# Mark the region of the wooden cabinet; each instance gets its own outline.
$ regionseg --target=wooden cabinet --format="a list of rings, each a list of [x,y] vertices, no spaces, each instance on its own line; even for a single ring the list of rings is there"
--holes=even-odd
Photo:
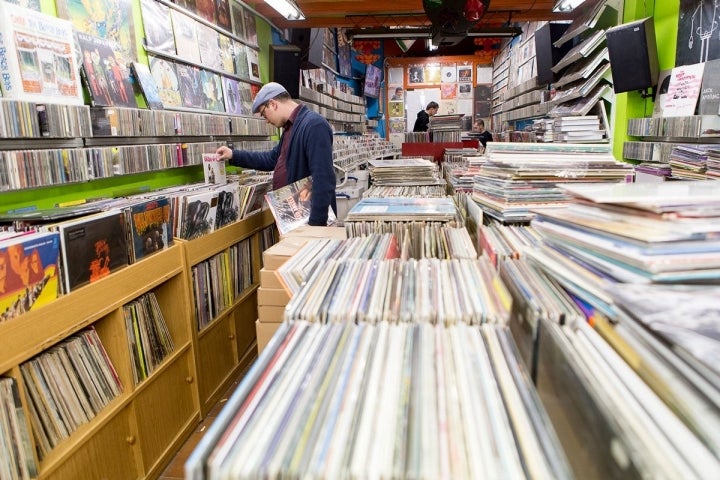
[[[95,330],[122,384],[122,392],[106,405],[92,418],[78,427],[45,454],[38,462],[39,478],[66,479],[94,478],[115,479],[156,478],[237,374],[255,358],[255,320],[257,316],[256,290],[261,258],[261,242],[267,228],[273,225],[272,215],[265,211],[193,241],[176,241],[175,245],[122,269],[103,279],[60,297],[52,303],[0,324],[3,347],[0,351],[0,375],[16,379],[26,418],[30,419],[33,408],[21,369],[26,362],[46,353],[61,342],[89,328]],[[234,302],[199,332],[193,308],[191,269],[193,265],[229,248],[240,242],[247,242],[252,263],[243,268],[252,277]],[[135,384],[133,377],[133,364],[123,306],[148,293],[154,294],[175,347],[145,379]],[[33,451],[40,440],[37,431],[30,429],[30,446]]]
[[[201,415],[205,416],[209,410],[220,398],[243,366],[241,362],[250,348],[254,349],[255,328],[254,323],[257,313],[255,292],[258,285],[261,256],[260,231],[274,222],[270,211],[265,211],[234,224],[229,225],[207,236],[183,243],[185,248],[188,270],[235,246],[240,246],[241,242],[247,242],[240,250],[250,253],[249,265],[242,265],[246,268],[234,270],[236,282],[244,282],[245,288],[240,290],[228,308],[220,312],[200,329],[196,318],[192,318],[193,333],[197,347],[197,367],[199,378],[198,388],[200,401]],[[192,275],[188,277],[188,291],[193,292]],[[195,307],[191,305],[191,311],[195,312]]]

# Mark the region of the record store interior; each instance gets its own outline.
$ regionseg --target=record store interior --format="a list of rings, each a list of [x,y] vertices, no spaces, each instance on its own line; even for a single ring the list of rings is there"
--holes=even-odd
[[[0,480],[452,479],[621,480],[720,479],[720,85],[720,11],[717,0],[450,0],[0,0]]]

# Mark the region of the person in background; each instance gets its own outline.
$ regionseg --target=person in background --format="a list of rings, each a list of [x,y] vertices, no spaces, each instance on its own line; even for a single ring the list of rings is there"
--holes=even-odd
[[[271,82],[264,85],[259,91],[252,104],[252,112],[265,118],[268,123],[283,130],[278,145],[270,151],[259,152],[232,150],[226,146],[219,147],[216,152],[220,158],[229,160],[230,165],[265,171],[274,171],[272,188],[275,190],[309,176],[312,180],[312,204],[308,225],[327,226],[329,206],[337,213],[335,190],[336,178],[332,157],[333,143],[333,132],[326,119],[306,106],[294,101],[283,86],[275,82]]]
[[[483,147],[486,147],[486,143],[489,141],[493,141],[492,135],[489,131],[485,130],[485,125],[483,119],[477,119],[473,125],[472,132],[473,130],[473,137],[478,139]]]
[[[402,101],[403,99],[403,88],[401,87],[397,87],[394,94],[392,95],[391,100],[392,101]]]
[[[439,107],[438,103],[434,101],[430,101],[427,105],[425,109],[418,112],[416,120],[413,128],[413,132],[424,132],[428,131],[429,125],[430,117],[436,115],[438,111]]]

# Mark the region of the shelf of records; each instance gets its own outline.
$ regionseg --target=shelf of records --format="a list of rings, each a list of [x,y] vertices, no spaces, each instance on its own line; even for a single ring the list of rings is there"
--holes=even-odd
[[[393,143],[383,138],[376,134],[366,134],[364,135],[357,135],[335,136],[333,144],[333,162],[336,169],[342,172],[346,173],[355,169],[362,165],[366,165],[370,161],[378,159],[397,158],[401,153],[400,148]]]
[[[12,321],[0,324],[6,344],[0,362],[3,383],[2,416],[3,468],[10,478],[58,477],[73,478],[84,474],[99,478],[107,475],[103,470],[120,460],[119,475],[133,478],[149,476],[169,459],[166,445],[174,444],[193,429],[199,417],[191,380],[195,377],[190,333],[187,317],[188,302],[181,246],[175,245],[148,259],[142,266],[135,265],[55,301],[40,311],[30,311]],[[169,407],[160,400],[158,389],[164,389],[173,384],[173,406]],[[141,453],[145,461],[141,463],[133,461]],[[150,440],[158,441],[162,448],[154,447]]]
[[[335,91],[333,94],[322,92],[301,86],[299,92],[299,98],[304,101],[314,104],[321,108],[327,109],[327,111],[334,111],[339,114],[348,114],[348,118],[353,119],[347,121],[357,121],[357,116],[364,118],[366,108],[362,98],[351,94],[339,91]]]
[[[716,115],[695,115],[693,116],[659,117],[632,118],[628,120],[627,135],[637,137],[642,137],[647,140],[659,142],[663,141],[689,143],[712,143],[720,139],[720,117]]]
[[[717,143],[713,144],[636,142],[624,142],[623,157],[628,159],[639,160],[639,164],[635,165],[636,177],[640,174],[652,175],[652,177],[644,176],[643,179],[661,181],[665,179],[682,180],[720,180],[720,150]]]
[[[270,189],[270,175],[246,174],[223,184],[214,185],[202,183],[167,188],[148,193],[113,199],[91,201],[75,206],[3,214],[0,218],[0,253],[5,261],[10,257],[2,287],[2,320],[9,320],[123,269],[173,245],[175,239],[194,240],[237,223],[246,227],[268,218],[261,212],[265,209],[264,194]]]
[[[226,145],[225,141],[217,142],[153,144],[62,149],[55,148],[43,150],[9,150],[0,152],[0,157],[3,161],[0,165],[0,192],[83,182],[123,175],[129,175],[181,167],[201,165],[203,154],[216,151],[219,146]],[[270,141],[240,141],[232,143],[237,148],[260,151],[272,149],[275,143]]]
[[[152,110],[137,108],[113,107],[90,107],[83,105],[67,105],[22,101],[0,98],[0,148],[9,142],[4,139],[41,138],[85,138],[112,136],[138,137],[196,136],[226,135],[268,137],[277,133],[276,129],[260,119],[244,116],[163,110]]]

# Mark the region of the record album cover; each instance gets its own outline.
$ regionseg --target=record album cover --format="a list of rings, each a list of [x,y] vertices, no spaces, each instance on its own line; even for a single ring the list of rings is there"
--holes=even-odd
[[[164,108],[156,82],[148,66],[142,63],[136,62],[132,62],[131,67],[131,71],[136,84],[143,96],[149,109],[155,110]]]
[[[52,301],[58,297],[58,265],[60,244],[59,235],[55,232],[44,232],[19,235],[12,238],[0,241],[0,322],[5,321]]]
[[[312,183],[311,177],[306,177],[279,189],[268,192],[265,196],[270,209],[275,219],[280,234],[283,235],[300,226],[308,223],[311,209]],[[334,224],[336,220],[335,215],[331,207],[329,207],[328,218],[328,224]]]
[[[63,280],[66,294],[82,286],[95,282],[128,265],[128,247],[126,223],[124,212],[117,210],[111,210],[76,220],[60,224]]]
[[[128,68],[116,54],[118,47],[114,42],[77,31],[76,36],[82,53],[83,63],[83,73],[93,106],[117,106],[137,108],[136,102]]]
[[[170,199],[165,197],[149,200],[129,206],[125,211],[127,218],[132,240],[131,245],[131,262],[135,262],[149,255],[172,245],[173,241],[172,209]]]

